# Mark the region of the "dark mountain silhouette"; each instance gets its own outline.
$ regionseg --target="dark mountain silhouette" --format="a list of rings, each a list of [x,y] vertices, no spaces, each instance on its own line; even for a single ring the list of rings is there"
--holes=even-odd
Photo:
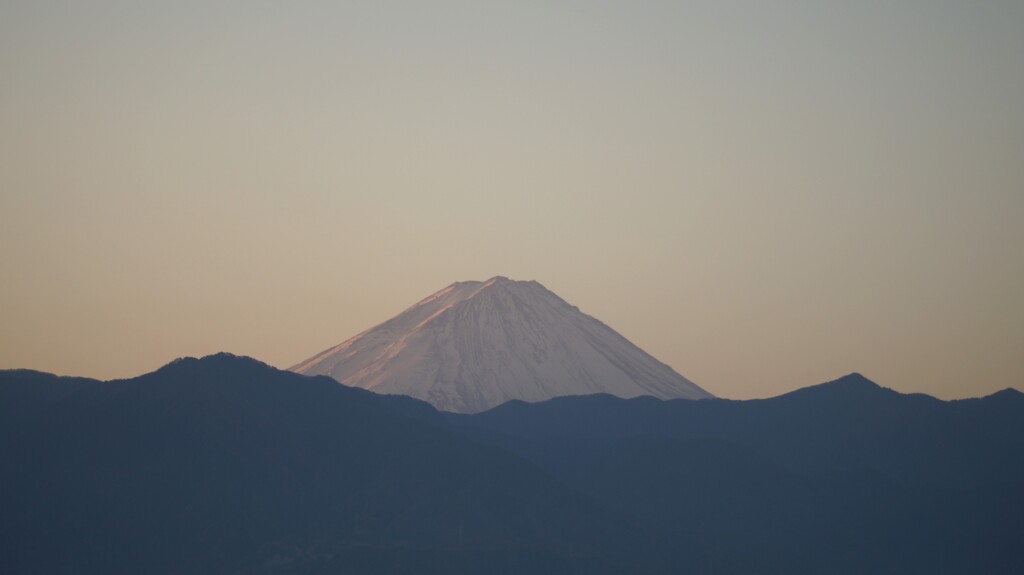
[[[536,404],[512,402],[478,415],[446,415],[465,434],[523,455],[585,493],[638,518],[675,538],[703,542],[710,572],[756,573],[1015,573],[1024,566],[1024,396],[1012,389],[981,399],[945,402],[923,395],[904,395],[882,388],[856,373],[838,380],[763,401],[660,401],[649,398],[625,400],[607,396],[567,397]]]
[[[514,401],[477,415],[442,414],[418,400],[345,387],[330,379],[279,371],[254,360],[221,354],[201,359],[181,359],[138,379],[104,382],[23,371],[0,373],[0,573],[995,573],[1021,573],[1024,562],[1024,395],[1010,389],[982,399],[947,402],[885,390],[857,374],[764,401],[621,399],[604,395],[556,398],[536,405]]]
[[[607,541],[631,537],[619,519],[515,456],[452,435],[437,412],[423,402],[344,387],[325,377],[311,378],[276,370],[254,360],[222,354],[201,359],[183,359],[133,380],[105,382],[65,379],[31,372],[8,372],[0,375],[0,405],[16,407],[27,416],[2,427],[0,487],[0,573],[41,573],[449,572],[467,570],[479,561],[495,562],[501,572],[599,568],[596,557]]]
[[[877,469],[891,479],[912,482],[927,481],[950,487],[968,487],[980,482],[986,484],[1004,477],[1024,478],[1024,458],[1007,458],[1005,454],[1017,452],[1024,446],[1024,395],[1011,389],[985,398],[946,402],[921,394],[905,395],[880,387],[857,373],[840,379],[766,400],[738,401],[723,400],[659,401],[649,397],[624,400],[605,395],[559,398],[536,404],[512,402],[476,416],[448,414],[450,420],[465,427],[512,436],[537,439],[570,438],[584,439],[641,436],[662,436],[680,439],[713,439],[742,443],[798,471],[843,471],[866,468]]]

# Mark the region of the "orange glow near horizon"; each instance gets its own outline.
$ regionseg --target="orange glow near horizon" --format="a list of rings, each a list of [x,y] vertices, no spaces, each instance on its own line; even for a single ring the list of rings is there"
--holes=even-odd
[[[661,2],[607,4],[411,3],[400,8],[358,3],[269,4],[248,11],[216,0],[154,7],[123,3],[6,3],[0,7],[0,114],[0,366],[104,378],[136,376],[180,356],[229,351],[287,367],[385,320],[454,281],[492,278],[535,279],[717,396],[767,397],[857,371],[887,387],[956,399],[1024,385],[1019,353],[1024,347],[1024,193],[1024,66],[1024,3],[984,2],[965,8],[900,0],[876,6],[799,3],[696,6]]]

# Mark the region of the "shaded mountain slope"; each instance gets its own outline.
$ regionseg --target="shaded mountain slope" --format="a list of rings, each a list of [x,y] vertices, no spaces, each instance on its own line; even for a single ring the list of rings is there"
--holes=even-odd
[[[870,468],[898,481],[929,482],[955,487],[969,487],[975,483],[1024,478],[1024,458],[1011,458],[1006,455],[1024,451],[1024,395],[1011,389],[985,398],[945,402],[920,394],[904,395],[881,387],[856,373],[837,380],[764,400],[659,401],[652,398],[621,399],[605,395],[558,398],[535,404],[514,401],[475,416],[446,414],[452,423],[470,429],[507,436],[547,440],[555,438],[600,439],[639,436],[661,436],[687,440],[711,439],[742,443],[797,471],[841,471]]]
[[[1024,466],[1024,401],[1012,390],[980,399],[944,402],[923,395],[901,395],[856,374],[772,399],[756,401],[621,399],[608,396],[566,397],[535,404],[513,402],[479,415],[446,415],[469,436],[515,452],[545,468],[579,490],[656,527],[675,540],[699,542],[702,559],[694,572],[735,573],[1016,573],[1024,566]]]
[[[23,371],[0,371],[0,573],[599,573],[796,574],[843,573],[1016,574],[1024,568],[1024,475],[1019,456],[1024,442],[1024,400],[1013,389],[980,399],[949,402],[884,389],[857,375],[764,401],[622,399],[605,395],[558,398],[532,405],[516,401],[477,415],[442,414],[420,401],[340,386],[332,379],[278,371],[251,359],[222,355],[180,360],[133,380],[98,382]]]
[[[328,572],[360,565],[371,572],[403,571],[391,562],[405,556],[411,572],[429,572],[430,561],[456,569],[482,557],[515,555],[537,568],[553,570],[594,563],[607,538],[628,537],[611,515],[518,458],[452,435],[433,408],[410,399],[386,397],[338,385],[335,381],[278,371],[256,361],[224,354],[200,359],[183,359],[136,379],[110,382],[70,381],[33,375],[43,393],[28,393],[22,373],[0,373],[0,405],[15,398],[22,406],[46,404],[31,418],[0,436],[0,456],[5,463],[0,475],[0,571],[10,573],[155,573]]]

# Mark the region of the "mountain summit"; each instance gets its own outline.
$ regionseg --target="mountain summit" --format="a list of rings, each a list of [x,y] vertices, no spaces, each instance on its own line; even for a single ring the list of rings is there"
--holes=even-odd
[[[402,394],[422,399],[447,412],[476,413],[515,399],[536,402],[559,396],[605,393],[625,398],[648,395],[660,398],[709,398],[710,394],[643,351],[598,320],[583,313],[535,281],[515,281],[499,276],[486,281],[457,282],[430,296],[395,317],[290,368],[306,375],[327,375],[344,384],[387,394]]]

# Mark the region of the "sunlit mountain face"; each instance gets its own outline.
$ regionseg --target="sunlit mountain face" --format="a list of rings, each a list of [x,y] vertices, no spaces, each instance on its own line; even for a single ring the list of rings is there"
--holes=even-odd
[[[663,364],[596,319],[585,314],[535,281],[514,281],[500,276],[486,281],[457,282],[424,299],[397,316],[291,368],[301,374],[329,376],[344,384],[381,393],[407,395],[427,401],[442,411],[473,413],[483,411],[511,400],[540,401],[560,396],[605,393],[624,398],[648,395],[663,399],[708,399],[711,394]]]

